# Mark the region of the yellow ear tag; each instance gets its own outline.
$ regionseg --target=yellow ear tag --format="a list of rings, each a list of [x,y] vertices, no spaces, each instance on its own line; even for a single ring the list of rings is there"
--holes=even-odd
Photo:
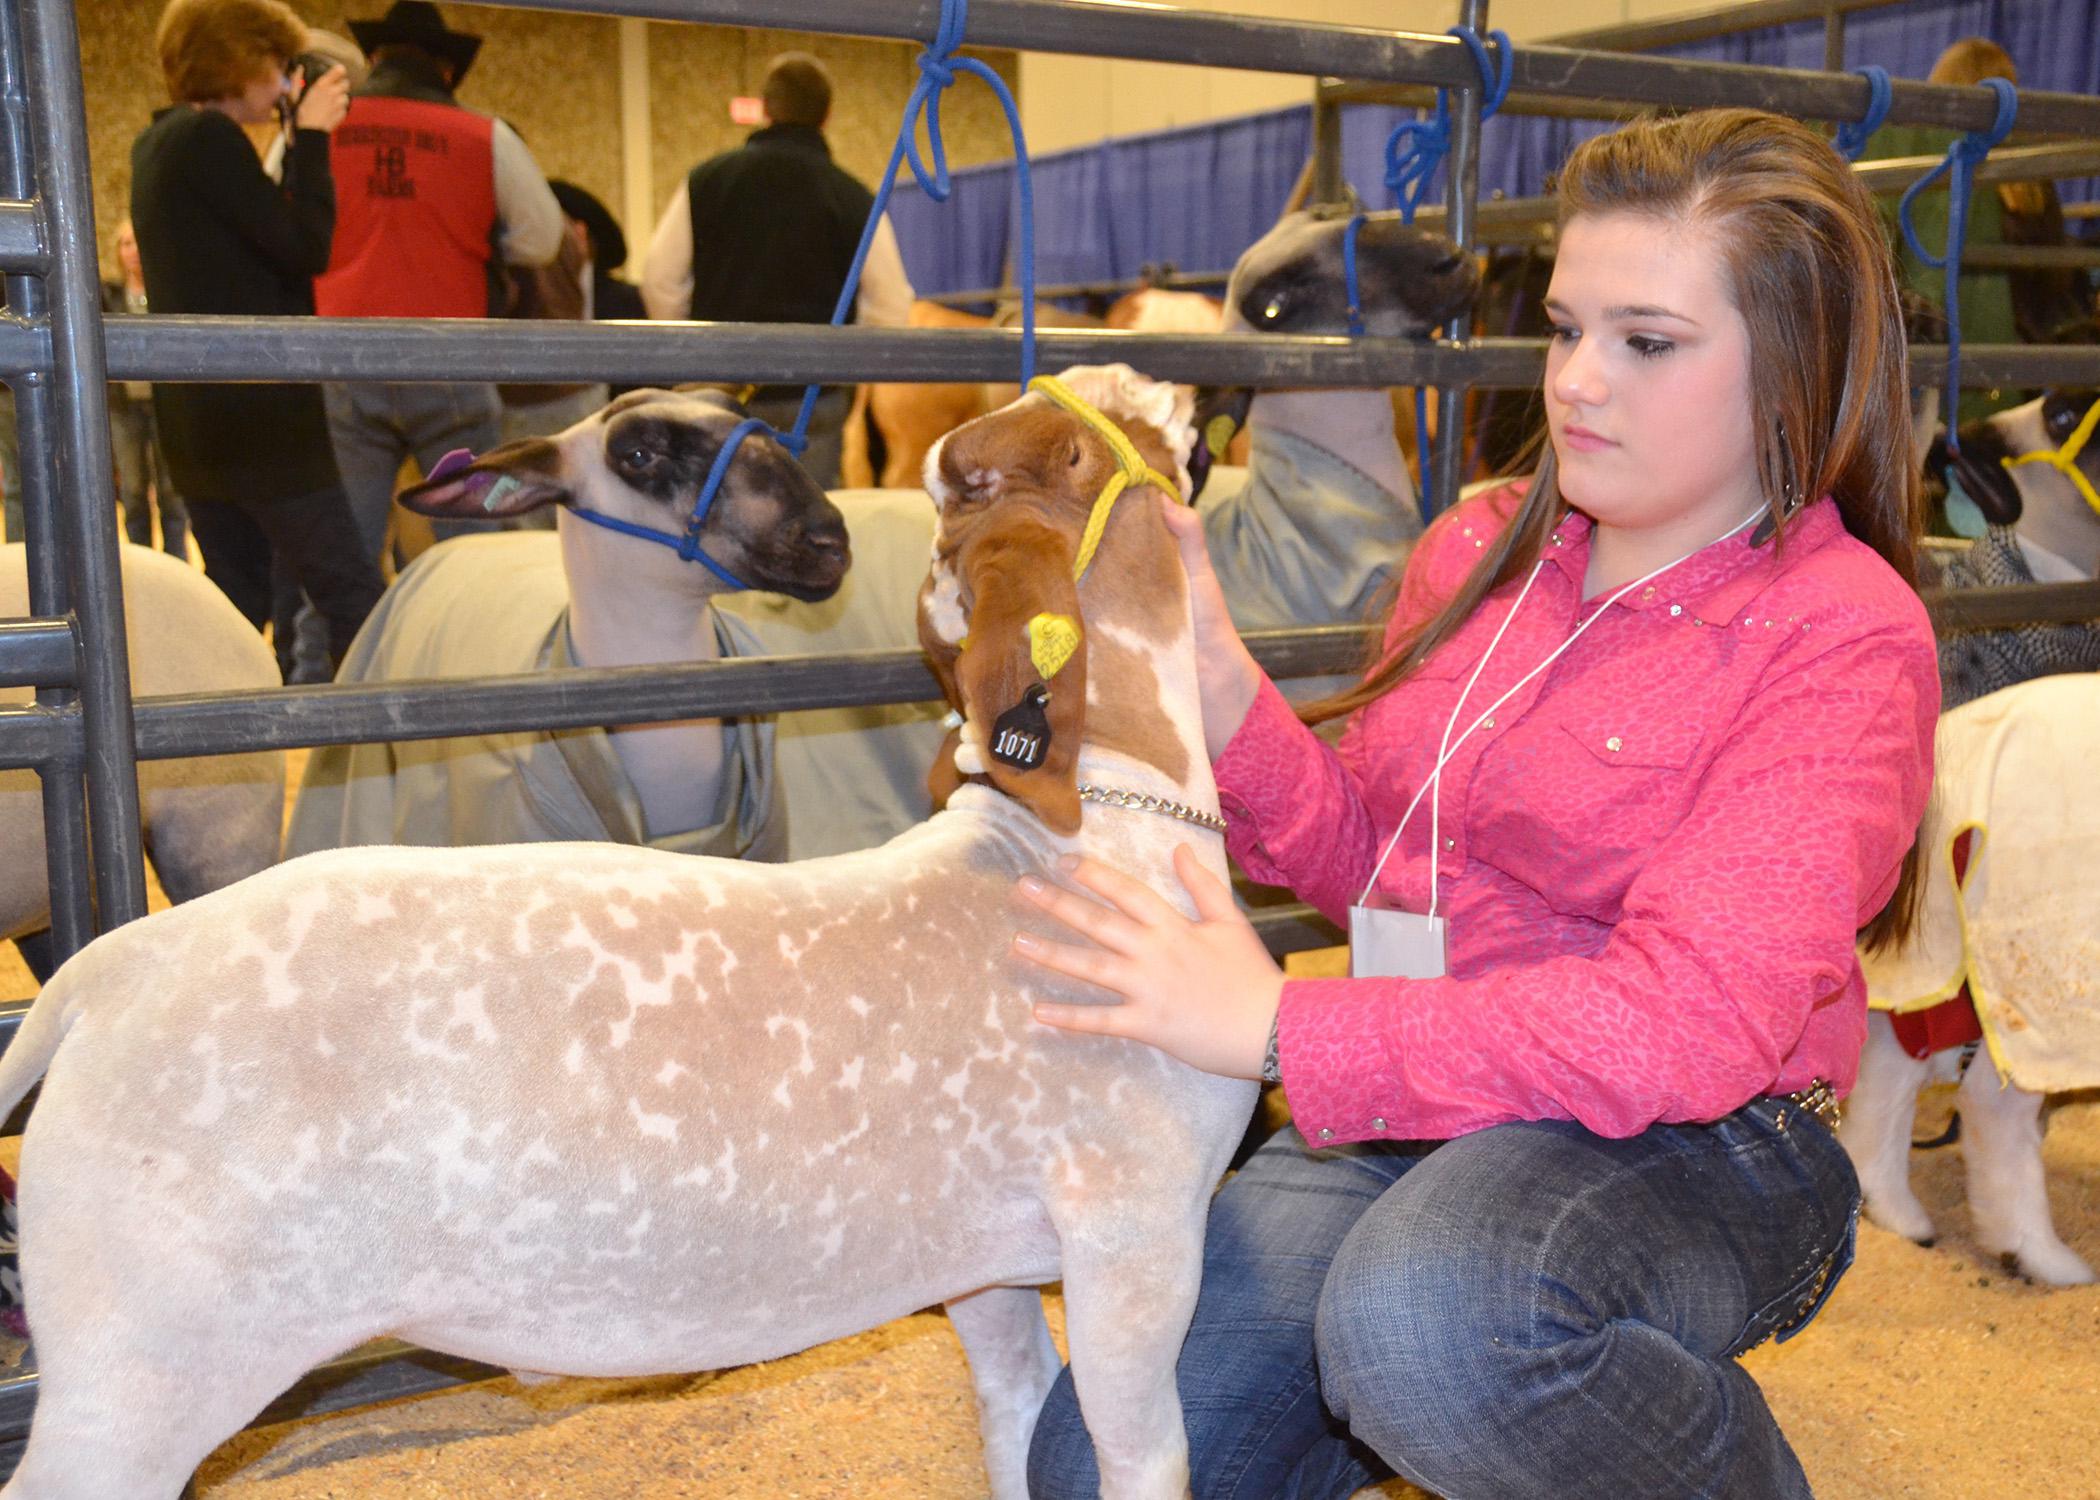
[[[1222,457],[1237,431],[1237,424],[1229,414],[1219,412],[1206,426],[1204,435],[1206,446],[1214,458]]]
[[[1049,613],[1040,613],[1031,618],[1026,627],[1032,661],[1042,678],[1047,680],[1055,676],[1069,660],[1076,650],[1080,640],[1079,624],[1070,617]]]

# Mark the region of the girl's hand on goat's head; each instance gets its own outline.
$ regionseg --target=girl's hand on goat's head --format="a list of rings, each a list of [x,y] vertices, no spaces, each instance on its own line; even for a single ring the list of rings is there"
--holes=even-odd
[[[1285,978],[1221,881],[1200,866],[1186,844],[1175,850],[1175,869],[1199,915],[1193,923],[1143,883],[1095,860],[1067,856],[1060,869],[1099,901],[1030,876],[1018,883],[1019,899],[1093,941],[1092,947],[1050,942],[1028,933],[1016,934],[1013,951],[1024,960],[1091,983],[1122,996],[1122,1004],[1036,1004],[1035,1019],[1063,1029],[1129,1038],[1149,1044],[1200,1070],[1227,1077],[1258,1080]]]
[[[1161,497],[1162,513],[1180,552],[1189,583],[1206,747],[1209,757],[1216,761],[1239,728],[1260,689],[1263,673],[1239,638],[1207,551],[1201,520],[1195,508]]]

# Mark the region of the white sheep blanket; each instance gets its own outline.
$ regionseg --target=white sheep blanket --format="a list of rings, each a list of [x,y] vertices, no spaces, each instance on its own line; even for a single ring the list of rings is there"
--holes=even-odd
[[[2100,1085],[2100,795],[2100,673],[2043,677],[1982,697],[1942,715],[1936,736],[1936,793],[1921,831],[1925,883],[1919,929],[1898,953],[1861,954],[1874,1007],[1898,1012],[1921,1009],[1953,997],[1967,980],[1988,1046],[2001,1075],[2028,1091],[2049,1092]],[[1965,878],[1955,881],[1952,848],[1960,834],[1974,830]]]

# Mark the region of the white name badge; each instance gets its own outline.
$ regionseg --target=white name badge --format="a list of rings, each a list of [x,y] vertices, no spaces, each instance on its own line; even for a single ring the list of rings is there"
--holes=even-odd
[[[1368,902],[1350,907],[1350,965],[1352,978],[1391,977],[1422,979],[1441,977],[1446,973],[1446,919],[1405,911],[1374,895]]]

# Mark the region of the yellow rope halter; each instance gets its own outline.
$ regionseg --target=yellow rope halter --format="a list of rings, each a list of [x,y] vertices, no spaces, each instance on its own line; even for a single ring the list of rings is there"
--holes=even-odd
[[[1999,461],[2008,471],[2017,466],[2032,463],[2046,463],[2062,472],[2075,486],[2095,513],[2100,515],[2100,495],[2075,463],[2100,421],[2100,400],[2096,400],[2060,448],[2004,458]]]
[[[1084,575],[1100,543],[1115,502],[1129,486],[1155,485],[1173,498],[1180,499],[1179,483],[1148,465],[1128,436],[1113,422],[1054,376],[1039,375],[1030,382],[1028,391],[1042,395],[1077,417],[1107,441],[1120,467],[1095,502],[1080,543],[1073,571],[1075,582]]]

